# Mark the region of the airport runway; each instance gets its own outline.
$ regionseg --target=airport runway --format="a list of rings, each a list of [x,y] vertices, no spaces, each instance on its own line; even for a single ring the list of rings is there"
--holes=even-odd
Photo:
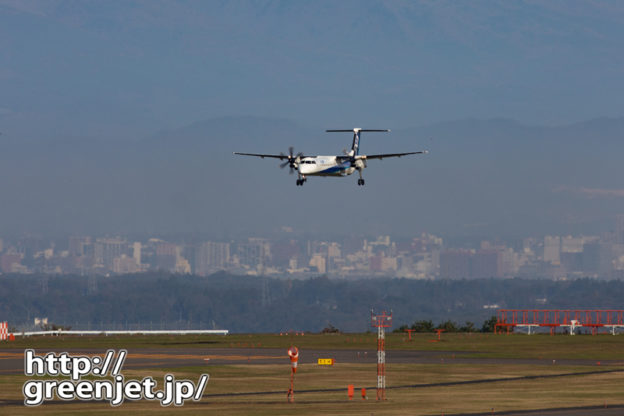
[[[208,349],[186,348],[167,349],[129,349],[124,368],[138,369],[145,368],[172,368],[203,365],[207,366],[229,364],[287,364],[289,360],[285,349],[249,348],[212,348]],[[604,361],[599,364],[592,360],[512,359],[468,358],[465,353],[449,351],[437,351],[389,350],[387,354],[387,363],[442,363],[450,365],[457,364],[513,364],[536,365],[588,365],[587,372],[553,374],[533,378],[566,377],[597,372],[617,372],[624,371],[622,361]],[[316,363],[318,358],[332,358],[338,363],[376,363],[377,357],[375,350],[353,350],[300,350],[300,363]],[[497,412],[495,414],[514,416],[530,415],[567,416],[591,415],[596,416],[611,416],[624,414],[624,406],[602,408],[598,406],[574,409],[546,409],[533,411]],[[20,349],[0,350],[0,374],[19,374],[24,372],[24,351]],[[418,389],[446,385],[499,383],[533,377],[532,376],[500,379],[473,380],[456,382],[397,386],[389,386],[389,390],[396,389]],[[107,351],[100,349],[70,349],[56,352],[67,352],[73,355],[95,355],[104,356]],[[232,396],[283,395],[284,391],[256,391],[225,394]],[[20,405],[12,401],[0,400],[0,406]],[[44,355],[51,350],[36,350],[36,355]],[[208,398],[214,396],[223,396],[223,394],[204,394]],[[323,391],[336,391],[344,389],[324,389]]]
[[[621,416],[624,412],[624,406],[619,405],[604,408],[604,407],[593,406],[572,408],[552,409],[541,409],[526,411],[495,412],[494,415],[517,416],[588,416]],[[454,414],[454,416],[491,416],[493,413],[471,413],[469,414]]]
[[[187,366],[229,364],[268,364],[289,363],[286,349],[245,348],[232,348],[200,349],[192,348],[170,349],[130,349],[123,368],[171,368]],[[508,359],[468,358],[464,352],[442,351],[389,350],[386,356],[388,364],[399,363],[494,364],[557,365],[584,365],[598,367],[616,365],[624,365],[623,361],[601,361],[599,366],[595,360]],[[376,363],[376,350],[342,350],[300,350],[300,363],[316,363],[319,358],[333,358],[336,363]],[[0,350],[0,374],[18,374],[24,372],[24,352],[21,348]],[[106,351],[99,349],[70,349],[56,352],[67,352],[73,355],[105,355]],[[51,350],[36,350],[37,355],[46,355]]]

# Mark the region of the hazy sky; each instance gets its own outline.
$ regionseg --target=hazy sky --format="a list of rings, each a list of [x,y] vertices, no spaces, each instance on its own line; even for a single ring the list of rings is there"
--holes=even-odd
[[[607,230],[616,214],[624,211],[624,168],[621,161],[624,120],[624,2],[618,1],[259,1],[56,1],[0,0],[0,233],[32,231],[89,233],[202,231],[243,232],[293,226],[299,230],[344,234],[362,229],[374,233],[460,232],[524,234],[558,232],[594,232],[596,223]],[[322,134],[324,128],[393,128],[393,134],[364,141],[365,152],[433,150],[425,157],[370,163],[365,190],[355,185],[356,177],[340,180],[314,177],[302,190],[274,163],[232,157],[232,151],[280,152],[291,146],[310,154],[338,153],[350,139]],[[580,126],[573,123],[610,116]]]
[[[0,132],[21,138],[88,137],[141,138],[165,128],[179,127],[200,120],[229,115],[249,115],[288,118],[312,127],[367,125],[398,128],[464,118],[510,117],[529,124],[562,124],[604,116],[621,116],[624,103],[624,3],[616,1],[472,1],[468,2],[364,1],[235,1],[48,1],[0,0]]]

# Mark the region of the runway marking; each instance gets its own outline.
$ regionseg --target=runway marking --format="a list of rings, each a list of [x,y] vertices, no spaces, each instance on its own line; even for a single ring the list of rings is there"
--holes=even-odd
[[[18,358],[23,358],[25,354],[21,353],[3,352],[0,352],[0,359]]]
[[[140,354],[138,353],[134,354],[130,353],[128,357],[130,359],[156,359],[154,358],[165,359],[192,360],[192,359],[203,360],[207,359],[214,360],[224,360],[239,361],[256,360],[279,359],[284,359],[285,356],[252,355],[210,355],[168,354]]]
[[[210,355],[188,354],[170,354],[156,353],[152,354],[148,353],[128,353],[128,359],[166,359],[189,360],[203,360],[207,359],[212,360],[225,360],[236,361],[259,360],[263,360],[282,359],[287,358],[287,355],[280,356],[258,355]],[[23,359],[24,354],[20,352],[0,352],[0,359]],[[81,353],[77,352],[73,354],[84,356],[102,356],[106,353]]]

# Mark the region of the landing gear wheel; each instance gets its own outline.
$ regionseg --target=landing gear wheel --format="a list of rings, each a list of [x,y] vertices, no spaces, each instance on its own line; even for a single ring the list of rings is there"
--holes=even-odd
[[[306,180],[307,179],[297,179],[296,181],[296,185],[298,186],[302,186]]]
[[[358,186],[363,186],[365,183],[364,179],[358,179]]]

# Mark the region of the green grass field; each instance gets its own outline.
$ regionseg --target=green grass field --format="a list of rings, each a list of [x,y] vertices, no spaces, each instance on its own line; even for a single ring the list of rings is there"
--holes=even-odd
[[[523,334],[501,335],[474,333],[469,334],[451,333],[442,335],[440,342],[431,342],[437,339],[436,334],[413,334],[411,343],[405,334],[387,334],[386,349],[391,350],[395,349],[467,353],[469,357],[494,358],[571,359],[614,360],[624,360],[624,336],[603,334],[594,336],[588,335],[569,336],[561,334],[553,336],[542,334],[529,336]],[[0,350],[11,348],[26,348],[63,350],[67,349],[150,348],[157,349],[194,348],[198,349],[221,348],[281,348],[285,350],[293,344],[303,349],[323,349],[327,350],[346,349],[376,349],[376,333],[331,335],[309,334],[304,336],[265,334],[214,336],[92,336],[86,337],[74,336],[17,338],[16,341],[0,343]]]
[[[499,412],[512,410],[583,406],[624,405],[624,336],[583,336],[443,334],[441,342],[430,342],[437,337],[433,334],[417,334],[410,343],[403,334],[390,334],[387,340],[388,355],[399,349],[439,351],[441,357],[450,356],[450,351],[464,352],[473,357],[501,359],[500,364],[484,363],[457,364],[450,359],[428,364],[387,364],[387,402],[376,402],[374,389],[368,389],[368,400],[362,400],[359,389],[376,385],[376,365],[341,363],[328,367],[301,363],[295,379],[295,403],[289,404],[286,400],[290,372],[288,362],[263,365],[254,364],[220,365],[216,364],[156,369],[126,368],[123,373],[126,379],[139,379],[152,375],[160,385],[165,374],[172,373],[179,379],[186,378],[196,381],[203,372],[211,376],[200,403],[187,402],[183,407],[162,407],[156,402],[127,402],[116,409],[104,403],[59,402],[49,403],[36,408],[27,408],[20,404],[23,399],[21,388],[27,378],[23,375],[0,375],[0,414],[80,415],[85,414],[156,414],[273,415],[401,415],[405,414],[428,415]],[[68,349],[149,348],[158,349],[195,348],[199,354],[208,354],[211,348],[251,348],[286,348],[292,344],[297,345],[303,355],[306,349],[325,349],[330,357],[333,350],[350,349],[374,350],[377,346],[375,334],[356,334],[287,336],[255,334],[255,335],[151,337],[71,337],[33,338],[0,344],[0,351],[8,348],[21,349],[26,348],[62,350]],[[611,360],[610,365],[555,365],[547,361],[566,359]],[[490,383],[396,388],[403,386],[489,379],[507,379]],[[518,377],[592,372],[601,372],[549,378],[513,379]],[[544,359],[544,364],[522,364],[509,358]],[[357,390],[354,400],[348,401],[347,384],[353,384]],[[227,393],[279,392],[275,394],[226,396]],[[337,389],[329,392],[304,392],[312,389]]]

